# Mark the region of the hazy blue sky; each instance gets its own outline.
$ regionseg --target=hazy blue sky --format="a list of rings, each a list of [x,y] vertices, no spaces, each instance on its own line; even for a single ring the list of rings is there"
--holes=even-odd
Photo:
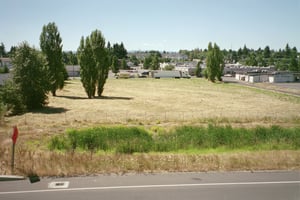
[[[284,48],[287,43],[300,50],[300,0],[0,0],[1,9],[0,14],[1,27],[0,32],[0,42],[4,43],[8,51],[12,45],[18,45],[21,41],[26,41],[39,48],[39,36],[44,25],[54,21],[57,25],[62,37],[64,50],[77,50],[81,36],[86,36],[96,29],[101,30],[106,40],[112,43],[123,42],[127,50],[159,50],[176,51],[183,49],[206,48],[209,41],[215,42],[223,49],[237,49],[245,44],[250,48],[256,49],[268,45],[274,49]]]

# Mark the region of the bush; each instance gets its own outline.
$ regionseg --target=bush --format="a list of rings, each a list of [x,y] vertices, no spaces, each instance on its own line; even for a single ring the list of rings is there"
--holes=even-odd
[[[50,141],[50,142],[49,146],[48,146],[50,150],[56,150],[54,149],[61,150],[68,149],[67,141],[66,141],[65,137],[58,136],[54,136]]]
[[[0,67],[0,73],[4,73],[2,74],[6,73],[9,73],[9,67],[8,69],[7,65],[2,66],[4,67]]]
[[[1,100],[6,107],[7,108],[7,112],[9,112],[14,115],[15,114],[20,114],[26,111],[26,107],[23,102],[23,98],[19,91],[19,90],[15,84],[11,81],[6,81],[4,85],[0,89],[0,94]]]
[[[153,140],[151,136],[144,129],[133,127],[128,128],[126,127],[109,127],[111,128],[103,127],[96,128],[77,130],[69,130],[67,135],[72,149],[74,150],[79,147],[79,148],[92,151],[97,149],[98,150],[113,150],[117,152],[124,153],[143,152],[147,152],[151,150],[153,144]]]
[[[1,98],[0,100],[0,124],[4,121],[4,117],[6,113],[6,109],[7,110],[5,105],[3,105],[5,104],[1,102]]]

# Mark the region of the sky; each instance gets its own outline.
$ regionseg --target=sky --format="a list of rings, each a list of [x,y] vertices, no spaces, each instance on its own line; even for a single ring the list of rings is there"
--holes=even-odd
[[[39,38],[43,26],[51,22],[55,22],[62,38],[64,51],[76,51],[82,36],[86,37],[97,28],[111,44],[123,42],[125,47],[128,51],[141,50],[178,51],[182,49],[192,50],[196,48],[205,49],[209,42],[217,43],[221,49],[237,49],[244,46],[254,49],[263,48],[268,45],[272,49],[283,49],[287,44],[300,50],[300,0],[83,0],[0,0],[1,9],[0,14],[0,42],[4,42],[7,52],[11,46],[16,46],[25,41],[39,49]]]

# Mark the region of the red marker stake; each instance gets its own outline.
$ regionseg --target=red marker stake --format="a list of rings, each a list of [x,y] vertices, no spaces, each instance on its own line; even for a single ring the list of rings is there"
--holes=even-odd
[[[13,140],[12,149],[12,155],[11,170],[12,175],[14,172],[14,158],[15,150],[15,146],[18,136],[18,130],[16,126],[14,126],[13,129],[12,142]]]

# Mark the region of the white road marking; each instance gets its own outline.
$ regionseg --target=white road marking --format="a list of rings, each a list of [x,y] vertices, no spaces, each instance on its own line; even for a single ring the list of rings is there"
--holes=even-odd
[[[48,188],[57,189],[64,189],[69,187],[69,181],[65,181],[61,182],[51,182],[48,184]]]
[[[0,195],[11,194],[17,194],[36,193],[50,192],[69,191],[76,191],[97,190],[107,190],[126,189],[130,189],[151,188],[161,188],[182,187],[195,187],[216,186],[223,186],[244,185],[262,185],[283,184],[300,184],[300,181],[275,181],[273,182],[240,182],[220,183],[209,183],[189,184],[176,184],[156,185],[142,185],[122,186],[117,186],[97,187],[77,188],[60,189],[56,189],[36,190],[20,191],[0,192]]]

